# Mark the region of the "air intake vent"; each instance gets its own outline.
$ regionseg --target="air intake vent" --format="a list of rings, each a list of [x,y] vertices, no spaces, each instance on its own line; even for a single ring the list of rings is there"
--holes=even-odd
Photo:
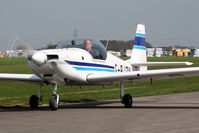
[[[52,74],[45,74],[42,76],[47,77],[52,77],[54,75]]]
[[[47,55],[47,60],[58,59],[58,55]]]

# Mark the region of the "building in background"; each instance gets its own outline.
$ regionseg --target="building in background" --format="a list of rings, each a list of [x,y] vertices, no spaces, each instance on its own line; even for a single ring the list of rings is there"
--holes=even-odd
[[[0,57],[5,57],[6,56],[6,52],[0,52]]]
[[[126,56],[129,57],[131,56],[132,50],[133,49],[127,49],[126,52]]]
[[[5,56],[3,57],[27,57],[27,55],[32,53],[35,51],[33,50],[10,50],[5,52]]]
[[[174,50],[173,51],[173,57],[188,57],[190,52],[191,52],[191,49],[176,49]]]
[[[155,48],[147,48],[147,57],[154,57]]]
[[[195,49],[195,51],[193,57],[199,57],[199,49]]]
[[[171,54],[168,54],[172,52],[168,52],[163,48],[147,48],[146,53],[147,51],[146,55],[147,53],[147,57],[159,57],[168,56]],[[126,56],[130,57],[132,52],[133,51],[129,49],[127,50],[126,51]]]

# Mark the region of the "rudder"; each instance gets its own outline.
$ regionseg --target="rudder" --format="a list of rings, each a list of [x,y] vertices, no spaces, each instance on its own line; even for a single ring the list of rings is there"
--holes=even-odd
[[[134,43],[131,56],[130,61],[132,64],[135,63],[143,63],[147,62],[146,51],[146,42],[145,37],[146,39],[145,30],[145,25],[141,24],[138,24],[137,26],[136,33],[134,41]],[[140,67],[135,67],[137,71],[138,70],[147,70],[147,67],[145,66],[138,66]]]

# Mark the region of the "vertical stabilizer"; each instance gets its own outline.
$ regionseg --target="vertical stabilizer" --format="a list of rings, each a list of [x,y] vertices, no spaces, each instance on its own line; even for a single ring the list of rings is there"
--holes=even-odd
[[[146,39],[145,30],[145,26],[141,24],[138,24],[137,26],[136,33],[134,41],[134,43],[131,56],[130,61],[132,64],[135,63],[143,63],[147,62],[146,53],[146,44],[145,37]],[[147,66],[138,66],[140,67],[135,67],[135,70],[147,70]]]

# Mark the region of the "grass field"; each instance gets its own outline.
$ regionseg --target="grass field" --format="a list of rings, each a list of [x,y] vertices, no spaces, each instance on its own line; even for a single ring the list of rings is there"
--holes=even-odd
[[[133,97],[147,96],[156,95],[168,94],[177,93],[199,91],[199,77],[191,77],[187,78],[173,79],[153,81],[153,84],[150,84],[150,82],[126,83],[125,86],[125,92],[133,95]],[[76,102],[91,101],[103,100],[112,99],[119,99],[120,95],[119,85],[108,85],[103,87],[101,86],[84,86],[81,88],[78,86],[59,86],[57,92],[60,96],[60,103]],[[12,82],[4,81],[0,81],[0,107],[15,106],[15,105],[28,106],[30,96],[38,93],[38,85],[34,84],[26,83]],[[0,58],[0,73],[32,73],[28,66],[25,58]],[[189,61],[195,63],[192,67],[195,66],[199,66],[199,58],[174,58],[164,57],[158,58],[152,57],[154,58],[148,58],[148,61]],[[50,85],[49,86],[45,85],[44,84],[42,94],[43,92],[43,104],[48,104],[48,101],[54,87]],[[150,67],[149,69],[172,68],[170,67]],[[176,67],[184,67],[182,66],[173,66]],[[127,59],[126,57],[122,59]]]

